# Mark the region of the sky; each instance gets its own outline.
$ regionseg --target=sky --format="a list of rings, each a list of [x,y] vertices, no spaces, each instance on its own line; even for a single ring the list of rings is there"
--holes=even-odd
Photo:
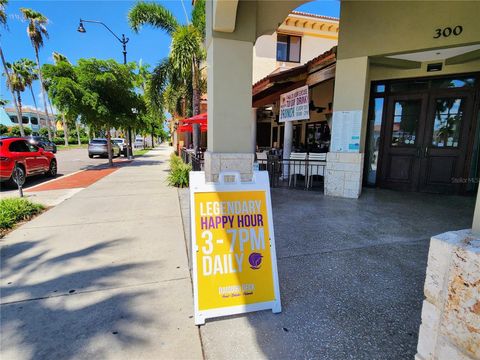
[[[161,30],[145,27],[137,34],[133,33],[128,26],[127,13],[136,1],[118,0],[89,1],[83,0],[59,0],[55,1],[45,0],[28,1],[10,0],[6,8],[8,27],[7,31],[2,28],[0,40],[7,61],[12,62],[24,57],[34,60],[34,51],[26,32],[27,23],[22,20],[20,8],[24,7],[36,10],[45,15],[49,20],[47,27],[49,36],[40,52],[40,63],[53,63],[52,52],[56,51],[66,56],[73,64],[80,58],[96,57],[102,59],[108,59],[112,58],[123,63],[122,47],[119,41],[102,26],[98,24],[85,23],[86,34],[77,32],[80,19],[101,21],[108,25],[119,37],[123,34],[130,39],[127,45],[127,60],[149,64],[151,69],[163,58],[168,55],[170,43],[170,37]],[[338,17],[340,4],[339,0],[316,0],[301,6],[296,10],[322,15]],[[173,13],[182,24],[187,22],[186,14],[190,19],[192,7],[192,0],[183,0],[183,8],[181,0],[156,1],[163,5]],[[4,75],[0,80],[0,98],[11,100],[11,95],[6,87]],[[37,80],[34,89],[39,107],[43,109],[40,87]],[[25,92],[22,97],[24,106],[33,106],[33,102],[29,93]],[[11,102],[6,106],[12,106]]]

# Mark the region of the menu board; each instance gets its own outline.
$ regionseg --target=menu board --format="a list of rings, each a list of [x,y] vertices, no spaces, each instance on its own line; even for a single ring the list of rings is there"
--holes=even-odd
[[[360,152],[360,137],[362,118],[362,111],[357,110],[355,111],[336,111],[333,113],[332,128],[332,140],[331,151],[336,152]]]

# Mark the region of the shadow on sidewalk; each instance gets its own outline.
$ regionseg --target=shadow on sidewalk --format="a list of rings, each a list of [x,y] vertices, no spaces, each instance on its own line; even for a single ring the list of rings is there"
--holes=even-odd
[[[145,265],[138,263],[130,263],[119,265],[112,265],[80,270],[54,277],[49,277],[56,268],[65,270],[70,265],[96,257],[103,256],[101,252],[119,243],[130,239],[120,238],[61,255],[49,257],[49,250],[41,250],[42,239],[5,245],[1,249],[1,267],[2,279],[0,289],[2,295],[1,322],[2,352],[6,358],[15,356],[19,358],[42,359],[104,358],[107,353],[112,351],[112,347],[118,349],[141,345],[148,342],[141,333],[133,331],[134,327],[147,326],[153,321],[136,310],[136,303],[141,299],[153,297],[149,290],[132,288],[115,290],[116,280],[122,277],[128,271]]]

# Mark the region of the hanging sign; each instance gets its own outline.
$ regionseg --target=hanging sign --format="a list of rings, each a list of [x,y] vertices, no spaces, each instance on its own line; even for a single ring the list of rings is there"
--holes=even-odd
[[[260,310],[271,309],[275,313],[280,312],[281,308],[276,259],[268,173],[264,171],[254,171],[254,181],[247,183],[240,182],[240,173],[236,172],[221,173],[219,183],[205,183],[205,172],[190,172],[190,190],[192,249],[195,318],[195,325],[205,324],[205,319]],[[225,178],[233,178],[234,182],[225,182]]]
[[[308,85],[303,86],[287,93],[280,95],[280,101],[279,122],[302,120],[309,119],[309,96]]]

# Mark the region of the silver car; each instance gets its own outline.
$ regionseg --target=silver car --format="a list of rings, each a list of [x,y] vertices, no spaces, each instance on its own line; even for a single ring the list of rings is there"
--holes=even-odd
[[[108,157],[107,139],[94,139],[92,140],[91,140],[88,146],[88,154],[89,158],[93,158],[96,154],[97,155],[101,157]],[[112,141],[111,140],[112,153],[112,157],[116,157],[121,155],[121,151],[120,147],[117,144]]]

